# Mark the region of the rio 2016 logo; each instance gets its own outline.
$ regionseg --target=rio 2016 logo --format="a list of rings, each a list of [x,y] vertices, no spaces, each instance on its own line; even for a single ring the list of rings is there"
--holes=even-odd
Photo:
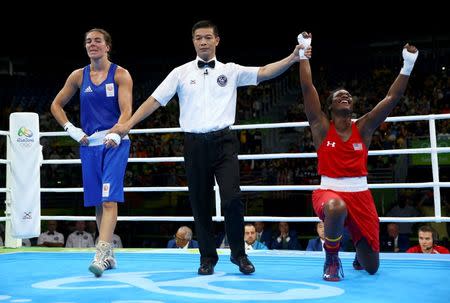
[[[29,138],[33,136],[33,132],[29,129],[23,126],[19,128],[18,133],[17,133],[19,137],[20,137],[24,136]]]
[[[17,141],[21,146],[26,147],[30,147],[34,141],[33,136],[33,132],[29,129],[23,126],[21,127],[20,127],[17,133],[18,136]]]

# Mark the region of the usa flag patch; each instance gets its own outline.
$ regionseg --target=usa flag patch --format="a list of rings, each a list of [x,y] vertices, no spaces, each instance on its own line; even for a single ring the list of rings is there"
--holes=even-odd
[[[362,143],[353,143],[353,146],[354,150],[362,150],[363,148]]]

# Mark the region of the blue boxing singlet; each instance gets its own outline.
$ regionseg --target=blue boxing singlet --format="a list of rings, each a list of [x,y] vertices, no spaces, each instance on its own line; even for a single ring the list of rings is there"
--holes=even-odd
[[[118,87],[114,80],[115,72],[117,68],[117,64],[111,63],[106,79],[101,84],[97,85],[92,82],[90,76],[90,65],[87,65],[83,70],[83,78],[80,90],[80,106],[81,126],[84,132],[89,136],[98,131],[106,130],[112,128],[117,123],[121,113],[118,101]]]

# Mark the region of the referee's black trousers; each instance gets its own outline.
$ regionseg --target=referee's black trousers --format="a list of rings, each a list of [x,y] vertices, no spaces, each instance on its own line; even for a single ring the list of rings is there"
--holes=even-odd
[[[226,234],[230,245],[231,255],[236,258],[245,255],[244,235],[243,203],[240,196],[240,179],[238,155],[239,143],[235,133],[226,128],[221,130],[203,134],[185,133],[184,155],[189,191],[189,196],[195,222],[196,231],[201,257],[201,263],[206,262],[217,263],[218,259],[213,231],[212,218],[214,204],[214,175],[219,186],[222,208],[224,213]]]

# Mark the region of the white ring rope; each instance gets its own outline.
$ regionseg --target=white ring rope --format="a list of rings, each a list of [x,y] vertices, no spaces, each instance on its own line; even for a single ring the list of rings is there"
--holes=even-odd
[[[251,185],[247,186],[240,186],[241,190],[245,192],[264,191],[308,191],[318,189],[320,185]],[[418,183],[388,183],[368,184],[368,187],[372,189],[381,189],[386,188],[390,189],[401,188],[430,188],[436,185],[432,182],[422,182]],[[189,187],[162,187],[125,187],[124,192],[187,192]],[[75,188],[41,188],[41,192],[83,192],[83,188]],[[445,187],[450,187],[450,182],[439,182],[436,186]],[[218,190],[217,185],[213,189]]]
[[[287,122],[283,123],[272,123],[258,124],[238,125],[234,125],[230,127],[233,130],[256,129],[278,128],[305,127],[309,126],[309,122]],[[450,119],[450,114],[439,114],[437,115],[433,114],[431,115],[400,116],[396,117],[388,117],[384,122],[396,122],[432,120]],[[155,128],[151,129],[132,129],[129,134],[137,134],[160,133],[173,133],[182,132],[181,128]],[[40,132],[41,137],[48,136],[68,136],[67,132],[58,131],[60,132]],[[2,131],[6,134],[9,134],[9,132]],[[0,130],[0,136],[2,133]]]
[[[387,150],[375,150],[369,151],[369,155],[431,154],[433,182],[405,183],[389,183],[369,184],[369,188],[373,189],[392,188],[433,188],[434,195],[435,217],[380,217],[380,222],[450,222],[450,217],[441,217],[440,187],[450,187],[450,182],[440,182],[439,177],[437,153],[450,153],[450,147],[437,147],[435,120],[450,119],[450,114],[440,114],[438,115],[425,115],[394,117],[387,118],[385,122],[396,122],[429,120],[430,148],[397,149]],[[238,155],[239,160],[285,159],[304,158],[317,158],[317,153],[273,153],[271,154],[258,154]],[[252,186],[241,186],[241,191],[297,191],[318,189],[318,185],[256,185]],[[302,127],[309,126],[308,122],[291,122],[287,123],[278,123],[243,125],[231,126],[232,130]],[[171,216],[119,216],[118,221],[193,221],[193,217]],[[246,216],[245,221],[262,221],[275,222],[279,221],[296,222],[318,222],[318,217],[278,217],[256,216]],[[125,187],[125,192],[187,192],[189,187]],[[152,158],[129,158],[129,163],[150,163],[173,162],[184,162],[184,157],[154,157]],[[155,129],[132,129],[129,134],[170,133],[182,132],[181,128],[159,128]],[[41,216],[41,220],[95,220],[95,216]],[[81,164],[81,159],[56,159],[54,160],[43,160],[41,164]],[[41,192],[83,192],[83,188],[41,188]],[[216,202],[216,216],[212,216],[214,221],[223,221],[224,217],[220,214],[220,203]],[[67,136],[67,132],[42,132],[39,136]],[[0,159],[0,163],[9,166],[10,160]],[[9,136],[9,131],[0,131],[0,135]],[[8,188],[0,188],[0,192],[9,192]],[[217,184],[214,188],[217,194],[218,190]],[[0,217],[0,221],[5,221],[5,217]]]
[[[450,147],[437,147],[435,148],[425,148],[403,149],[381,150],[377,150],[369,151],[369,156],[380,155],[390,155],[413,154],[429,154],[435,151],[438,153],[450,153]],[[270,154],[257,154],[239,155],[238,160],[253,160],[276,159],[283,159],[290,158],[288,159],[303,158],[317,158],[317,153],[274,153]],[[151,157],[149,158],[129,158],[129,163],[149,163],[172,162],[184,162],[184,157]],[[41,164],[81,164],[81,159],[53,159],[51,160],[43,160]]]
[[[194,218],[191,216],[176,216],[178,217],[170,216],[118,216],[118,221],[141,222],[139,221],[152,222],[165,222],[169,221],[186,222],[193,222]],[[263,216],[245,216],[244,218],[246,222],[264,221],[265,222],[319,222],[318,217],[285,217]],[[441,219],[446,218],[428,217],[380,217],[380,222],[408,222],[406,223],[415,222],[449,222]],[[87,221],[94,221],[96,220],[95,216],[56,216],[41,216],[41,220],[53,220],[76,221],[82,220]],[[224,221],[224,216],[213,216],[213,221],[220,222]],[[0,218],[0,221],[4,221],[4,218]]]
[[[192,216],[180,216],[176,217],[170,216],[119,216],[117,220],[121,221],[138,222],[142,221],[149,222],[164,222],[168,221],[185,222],[193,222],[194,220]],[[244,218],[246,222],[264,221],[265,222],[319,222],[318,217],[295,217],[251,216],[245,216]],[[416,217],[412,218],[408,217],[380,217],[380,222],[408,222],[406,223],[415,222],[448,222],[445,218],[429,217]],[[96,220],[95,216],[56,216],[41,216],[41,220],[51,220],[74,221],[84,220],[85,221],[94,221]],[[221,222],[225,218],[218,216],[216,216],[212,219],[217,222]],[[6,217],[0,217],[0,222],[6,221]]]

